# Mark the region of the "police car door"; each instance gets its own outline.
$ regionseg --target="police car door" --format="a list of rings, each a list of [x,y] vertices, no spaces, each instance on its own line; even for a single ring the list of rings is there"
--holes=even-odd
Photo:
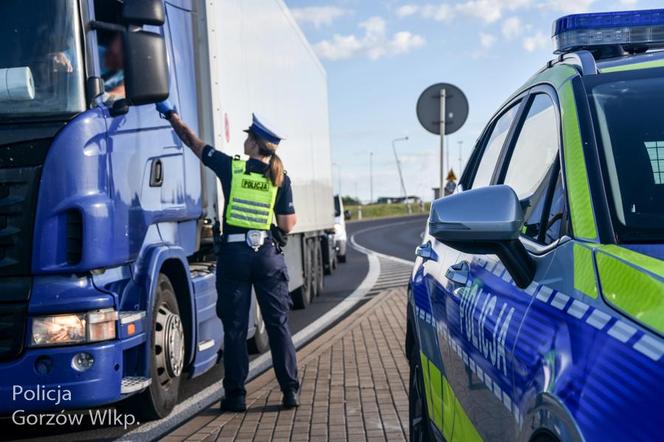
[[[472,343],[467,340],[460,318],[460,305],[459,289],[465,286],[468,270],[463,261],[459,261],[459,252],[428,236],[434,257],[423,264],[423,274],[431,307],[427,307],[427,300],[420,291],[421,284],[413,284],[414,298],[419,309],[420,341],[423,353],[430,359],[428,378],[424,380],[430,387],[431,404],[429,414],[446,439],[463,441],[476,439],[475,424],[469,418],[468,410],[476,409],[474,391],[483,386],[483,381],[473,376],[468,364],[472,362],[468,355],[472,353]],[[473,187],[480,187],[490,184],[503,150],[523,103],[523,99],[517,99],[493,120],[481,138],[474,152],[467,170],[477,165]]]
[[[459,340],[462,344],[457,349],[458,360],[464,363],[454,375],[453,387],[458,391],[459,401],[481,437],[486,440],[513,440],[517,423],[522,419],[513,400],[513,351],[519,328],[532,298],[518,287],[497,257],[461,253],[458,262],[450,272],[465,289],[459,291]],[[559,145],[558,113],[555,100],[542,89],[537,89],[522,100],[523,104],[491,179],[491,184],[504,183],[512,186],[526,209],[526,225],[523,231],[524,236],[538,238],[550,186],[558,170],[556,164]],[[473,188],[483,184],[481,165],[474,180]]]

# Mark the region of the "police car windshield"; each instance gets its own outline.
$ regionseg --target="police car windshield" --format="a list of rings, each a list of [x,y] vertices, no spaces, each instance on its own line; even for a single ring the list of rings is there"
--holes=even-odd
[[[602,154],[603,172],[611,206],[617,236],[621,242],[655,242],[664,241],[664,69],[650,69],[638,71],[604,74],[585,78],[597,140]]]

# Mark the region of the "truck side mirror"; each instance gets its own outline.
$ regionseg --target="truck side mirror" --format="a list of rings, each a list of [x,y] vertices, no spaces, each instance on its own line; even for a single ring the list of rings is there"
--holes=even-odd
[[[141,105],[161,102],[169,97],[169,74],[165,41],[163,36],[155,33],[141,30],[135,31],[129,29],[125,32],[124,47],[124,67],[126,96],[128,101],[133,105]]]
[[[123,20],[126,24],[138,26],[148,25],[161,26],[165,23],[165,12],[163,2],[162,0],[125,0],[122,12],[122,16]]]
[[[352,217],[352,212],[349,210],[345,210],[344,213],[344,219],[346,220],[350,220]]]
[[[521,203],[511,187],[504,185],[481,188],[460,193],[435,201],[432,206],[429,222],[429,232],[433,237],[451,247],[465,253],[476,254],[494,254],[499,257],[518,286],[524,289],[533,281],[535,270],[534,262],[519,239],[521,229],[524,223],[524,216]]]

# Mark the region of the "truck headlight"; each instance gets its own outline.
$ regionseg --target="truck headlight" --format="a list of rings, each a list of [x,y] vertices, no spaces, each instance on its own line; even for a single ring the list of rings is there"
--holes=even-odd
[[[108,340],[116,338],[116,322],[118,315],[116,311],[111,309],[106,309],[82,313],[52,315],[33,318],[32,324],[32,346],[48,346],[76,344]]]

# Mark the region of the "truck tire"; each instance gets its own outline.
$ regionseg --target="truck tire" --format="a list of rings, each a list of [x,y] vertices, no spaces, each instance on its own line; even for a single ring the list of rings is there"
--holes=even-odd
[[[261,354],[267,352],[269,349],[269,339],[267,333],[266,326],[261,314],[260,309],[257,303],[255,311],[255,331],[254,335],[248,342],[249,352],[253,354]]]
[[[303,262],[304,280],[303,285],[295,290],[292,294],[294,306],[295,310],[305,309],[307,305],[309,305],[313,296],[312,296],[314,289],[313,282],[312,255],[311,251],[312,247],[310,241],[305,240],[303,244]]]
[[[155,296],[155,302],[152,314],[152,332],[151,364],[150,371],[152,382],[147,389],[135,397],[135,402],[134,412],[144,420],[153,420],[165,417],[169,414],[178,402],[178,394],[185,357],[185,334],[179,314],[179,309],[174,289],[168,277],[161,273],[158,278]]]

